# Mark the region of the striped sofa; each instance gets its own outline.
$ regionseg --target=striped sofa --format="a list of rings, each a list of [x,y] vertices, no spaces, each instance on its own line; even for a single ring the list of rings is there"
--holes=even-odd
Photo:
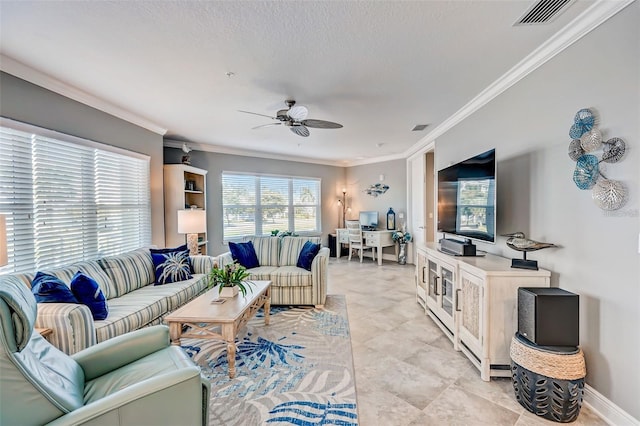
[[[53,303],[38,303],[38,311],[35,328],[50,328],[54,332],[47,338],[51,343],[67,354],[73,354],[83,349],[116,336],[148,326],[161,323],[166,315],[194,298],[206,290],[206,275],[213,266],[215,258],[208,256],[192,256],[191,259],[195,273],[192,279],[158,286],[153,285],[155,279],[153,263],[148,248],[143,248],[123,254],[79,263],[53,270],[44,271],[57,277],[68,285],[76,272],[81,271],[95,279],[106,297],[110,315],[104,320],[94,320],[88,306],[81,304]],[[35,274],[27,273],[0,276],[0,286],[7,280],[17,280],[30,287]]]
[[[251,274],[251,280],[272,280],[271,293],[271,305],[311,305],[320,306],[325,304],[327,288],[327,272],[329,251],[328,247],[322,247],[312,263],[311,272],[296,266],[300,252],[307,240],[317,244],[321,243],[320,237],[282,237],[253,236],[245,237],[244,241],[252,241],[260,266],[255,268],[247,269]],[[226,252],[218,257],[219,266],[223,266],[234,261],[230,252]]]

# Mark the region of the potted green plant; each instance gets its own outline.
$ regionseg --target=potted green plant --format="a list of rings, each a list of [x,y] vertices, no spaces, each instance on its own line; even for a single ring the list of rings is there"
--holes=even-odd
[[[251,275],[244,266],[234,262],[221,268],[215,263],[208,276],[208,288],[217,287],[221,298],[235,297],[240,291],[244,297],[248,290],[252,290],[251,288],[252,282],[246,279]]]

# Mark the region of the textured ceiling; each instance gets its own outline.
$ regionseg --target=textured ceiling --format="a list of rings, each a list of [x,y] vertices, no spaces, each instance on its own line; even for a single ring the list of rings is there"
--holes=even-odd
[[[511,26],[533,2],[527,1],[377,1],[373,2],[247,1],[202,2],[188,1],[66,1],[44,2],[0,1],[0,52],[7,57],[167,129],[166,137],[231,149],[307,158],[312,161],[351,162],[402,154],[535,49],[588,7],[592,1],[578,0],[553,22],[542,26]],[[338,130],[312,129],[310,138],[298,137],[281,125],[251,130],[271,119],[241,113],[242,109],[273,116],[288,97],[309,108],[309,117],[338,122],[345,126]],[[415,124],[430,124],[424,132],[410,132]]]

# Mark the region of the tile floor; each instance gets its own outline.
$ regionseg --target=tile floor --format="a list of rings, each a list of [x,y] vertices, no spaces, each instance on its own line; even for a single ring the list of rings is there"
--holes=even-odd
[[[559,424],[538,417],[523,409],[515,399],[510,379],[500,378],[485,382],[481,380],[478,371],[461,352],[454,351],[452,344],[415,301],[414,266],[387,261],[381,266],[366,258],[362,264],[355,258],[350,262],[344,257],[338,259],[330,258],[328,294],[346,294],[352,340],[360,426],[450,425],[506,425],[529,426]],[[583,405],[579,418],[573,425],[607,425],[593,412]]]

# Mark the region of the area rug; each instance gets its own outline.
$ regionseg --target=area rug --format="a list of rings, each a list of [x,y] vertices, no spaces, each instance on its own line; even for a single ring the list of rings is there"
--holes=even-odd
[[[328,295],[324,308],[300,307],[271,307],[270,326],[265,326],[262,309],[240,332],[236,340],[238,347],[236,355],[236,378],[229,379],[225,344],[219,341],[192,339],[182,339],[182,347],[202,369],[203,375],[211,381],[210,425],[358,425],[352,353],[345,298],[338,295]]]

